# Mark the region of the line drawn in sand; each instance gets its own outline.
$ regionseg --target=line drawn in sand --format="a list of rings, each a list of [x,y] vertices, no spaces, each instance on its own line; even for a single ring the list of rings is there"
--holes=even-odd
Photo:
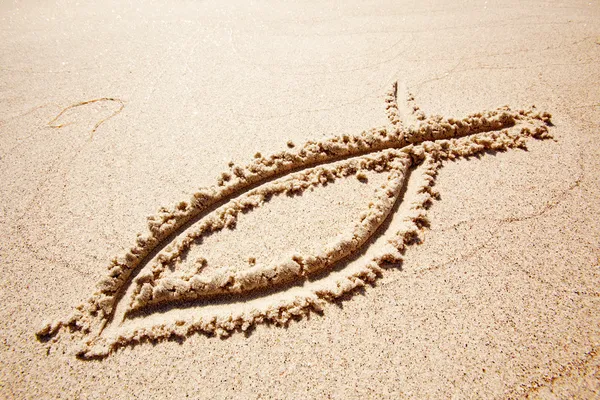
[[[433,187],[437,172],[443,161],[514,148],[525,148],[527,138],[549,138],[550,114],[533,110],[512,110],[507,106],[458,119],[424,115],[406,89],[402,91],[405,101],[398,103],[398,84],[394,83],[385,100],[389,125],[364,131],[358,135],[333,136],[319,141],[308,141],[302,146],[289,145],[287,150],[265,157],[258,152],[251,163],[242,167],[230,163],[230,170],[222,174],[216,185],[198,190],[188,202],[182,201],[171,209],[161,208],[157,214],[148,218],[148,232],[138,235],[136,242],[130,249],[110,262],[107,275],[99,282],[95,293],[66,319],[45,323],[37,333],[39,341],[55,343],[65,336],[79,343],[74,353],[80,358],[103,358],[119,348],[143,342],[185,338],[196,332],[226,336],[235,331],[246,331],[255,324],[263,322],[285,325],[292,319],[321,310],[325,303],[339,298],[375,281],[385,268],[401,263],[405,247],[418,239],[420,230],[428,225],[426,210],[438,194]],[[352,176],[368,184],[367,173],[385,173],[388,177],[375,191],[355,223],[314,252],[284,254],[278,261],[265,265],[251,259],[247,269],[224,267],[206,271],[206,259],[198,258],[195,269],[173,272],[192,247],[207,236],[226,229],[235,229],[236,222],[245,214],[266,204],[275,196],[286,195],[290,196]],[[376,233],[387,224],[386,235],[379,241]],[[396,222],[392,228],[389,222],[392,216]]]
[[[71,124],[71,122],[63,123],[57,123],[61,116],[62,116],[68,111],[75,108],[92,104],[100,102],[115,102],[119,104],[118,109],[108,116],[100,120],[95,124],[90,133],[90,140],[96,131],[103,123],[112,118],[118,114],[122,111],[125,105],[123,101],[119,99],[115,98],[103,98],[99,98],[91,100],[84,101],[77,103],[71,105],[65,108],[50,121],[48,123],[49,127],[59,129]]]

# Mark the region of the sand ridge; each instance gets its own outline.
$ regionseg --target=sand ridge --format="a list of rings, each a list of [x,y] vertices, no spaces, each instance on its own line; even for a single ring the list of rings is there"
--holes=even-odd
[[[533,110],[514,111],[507,107],[475,114],[460,119],[425,116],[407,92],[404,101],[398,102],[399,84],[395,83],[386,95],[386,110],[390,125],[365,131],[358,135],[335,136],[319,141],[309,141],[302,146],[289,145],[287,150],[268,156],[257,153],[253,162],[243,167],[230,164],[230,170],[222,173],[216,185],[198,190],[189,201],[181,201],[173,209],[161,208],[158,214],[148,218],[148,232],[138,234],[135,245],[111,261],[107,276],[98,283],[96,292],[66,319],[47,323],[36,333],[40,340],[53,343],[67,336],[57,334],[63,330],[80,343],[75,353],[81,357],[104,357],[119,347],[143,341],[186,336],[198,331],[226,335],[235,330],[245,330],[253,324],[265,321],[284,324],[291,318],[321,308],[324,301],[337,298],[377,278],[385,264],[401,262],[403,250],[427,223],[426,209],[435,197],[434,180],[443,160],[467,157],[488,151],[499,151],[524,146],[528,137],[547,138],[551,115]],[[234,229],[237,220],[241,215],[265,204],[270,197],[283,194],[294,195],[317,185],[332,183],[339,179],[352,176],[363,180],[363,173],[370,170],[389,173],[387,182],[378,188],[358,223],[348,228],[316,254],[296,254],[289,259],[274,265],[256,265],[244,271],[236,271],[226,267],[205,275],[200,267],[196,274],[164,277],[163,272],[178,261],[204,235],[226,229]],[[406,183],[407,171],[420,165],[424,168],[416,193],[405,201],[411,203],[402,225],[391,239],[362,267],[337,276],[323,287],[259,308],[237,312],[234,305],[229,314],[208,316],[127,329],[119,329],[131,311],[152,310],[153,306],[224,295],[244,295],[290,283],[300,283],[308,277],[323,271],[361,248],[388,216]],[[189,227],[185,235],[172,240],[171,236]],[[140,272],[151,261],[150,271]]]

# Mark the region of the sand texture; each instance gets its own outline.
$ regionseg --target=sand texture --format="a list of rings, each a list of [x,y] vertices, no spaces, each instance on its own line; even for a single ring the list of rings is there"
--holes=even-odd
[[[0,133],[2,262],[0,398],[597,398],[600,387],[600,5],[591,2],[547,3],[397,2],[372,4],[184,3],[115,3],[39,4],[1,4]]]

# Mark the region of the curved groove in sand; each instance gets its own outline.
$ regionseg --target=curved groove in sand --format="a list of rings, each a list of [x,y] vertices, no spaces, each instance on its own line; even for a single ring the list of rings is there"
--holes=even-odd
[[[68,111],[75,108],[95,103],[102,102],[113,102],[119,104],[119,107],[111,114],[95,123],[90,133],[90,139],[99,127],[101,125],[121,112],[125,108],[125,103],[121,100],[117,98],[109,98],[105,97],[79,102],[71,105],[65,108],[50,121],[48,123],[48,127],[59,129],[66,126],[71,123],[67,123],[57,124],[58,120]]]
[[[401,253],[423,224],[426,207],[436,195],[432,187],[437,172],[443,160],[469,156],[488,151],[499,151],[524,146],[527,137],[548,138],[549,114],[526,110],[514,111],[507,107],[471,115],[462,119],[444,118],[437,116],[425,117],[409,94],[401,105],[398,101],[398,85],[394,84],[386,97],[386,110],[391,126],[367,130],[356,136],[347,135],[335,136],[319,141],[309,141],[302,146],[265,157],[257,153],[253,162],[243,167],[230,164],[230,170],[222,174],[215,186],[199,189],[188,202],[181,202],[171,209],[161,208],[157,215],[148,218],[148,233],[139,234],[134,246],[110,262],[107,276],[98,283],[96,292],[67,319],[48,323],[36,334],[40,340],[50,340],[62,329],[82,338],[78,354],[83,357],[104,357],[118,347],[146,340],[188,335],[197,331],[223,334],[267,320],[284,324],[292,315],[301,315],[312,309],[321,307],[324,300],[339,297],[376,278],[383,263],[401,261]],[[224,271],[208,276],[197,275],[176,279],[163,279],[162,272],[186,252],[199,236],[234,225],[239,213],[260,206],[268,195],[304,190],[313,184],[359,173],[361,169],[390,170],[390,179],[377,193],[371,207],[358,224],[342,234],[322,254],[298,255],[280,264],[252,268],[242,272]],[[425,164],[425,174],[413,199],[406,199],[411,205],[404,224],[380,251],[363,266],[342,276],[329,286],[242,313],[231,312],[224,316],[214,315],[168,323],[157,322],[152,326],[120,332],[119,327],[129,312],[153,305],[234,293],[244,293],[299,279],[309,274],[326,269],[339,260],[353,253],[372,236],[394,205],[408,169],[421,164]],[[198,226],[164,249],[174,236],[197,222]],[[152,259],[156,260],[151,273],[134,277]],[[198,218],[214,210],[212,217]],[[288,174],[288,179],[274,180]]]

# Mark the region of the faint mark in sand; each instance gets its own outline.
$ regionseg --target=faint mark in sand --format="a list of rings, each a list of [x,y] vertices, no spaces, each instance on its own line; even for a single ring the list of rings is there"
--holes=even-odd
[[[268,322],[283,325],[314,310],[320,310],[325,302],[341,298],[376,280],[386,266],[400,264],[407,245],[414,243],[428,223],[426,210],[438,195],[433,187],[438,170],[444,161],[515,148],[525,148],[526,138],[549,138],[550,114],[529,110],[512,110],[507,106],[458,119],[424,115],[408,92],[394,84],[386,97],[386,111],[390,125],[371,129],[356,135],[333,136],[319,141],[309,141],[302,146],[289,145],[286,150],[266,157],[257,152],[252,162],[243,167],[230,163],[228,171],[222,173],[216,185],[201,189],[188,201],[180,202],[172,208],[161,208],[157,214],[148,218],[148,232],[139,234],[134,245],[110,262],[107,275],[99,282],[95,293],[66,319],[45,324],[37,334],[39,340],[58,342],[61,329],[81,341],[75,354],[84,358],[105,357],[117,348],[145,341],[184,338],[196,332],[226,336],[235,330],[245,331],[257,323]],[[190,248],[202,242],[203,238],[227,229],[235,229],[238,220],[278,196],[294,197],[314,188],[354,178],[369,186],[371,180],[365,178],[366,172],[387,174],[387,180],[374,188],[373,196],[365,200],[365,208],[350,226],[324,245],[302,253],[292,252],[266,265],[253,258],[244,269],[226,267],[205,270],[206,261],[202,256],[191,270],[177,271],[177,266],[186,259]]]
[[[44,103],[46,104],[39,105],[31,108],[26,111],[16,115],[7,118],[3,120],[0,120],[0,126],[4,125],[5,124],[9,121],[26,116],[38,110],[48,106],[50,104],[48,103]]]
[[[99,99],[88,100],[73,104],[65,108],[49,122],[48,121],[48,126],[59,129],[66,126],[71,124],[73,122],[57,123],[60,118],[68,111],[75,108],[84,106],[100,102],[114,102],[120,105],[113,113],[106,117],[100,120],[95,124],[90,133],[90,138],[92,138],[98,127],[108,120],[112,118],[118,114],[122,111],[125,105],[123,101],[117,98],[97,98]]]

